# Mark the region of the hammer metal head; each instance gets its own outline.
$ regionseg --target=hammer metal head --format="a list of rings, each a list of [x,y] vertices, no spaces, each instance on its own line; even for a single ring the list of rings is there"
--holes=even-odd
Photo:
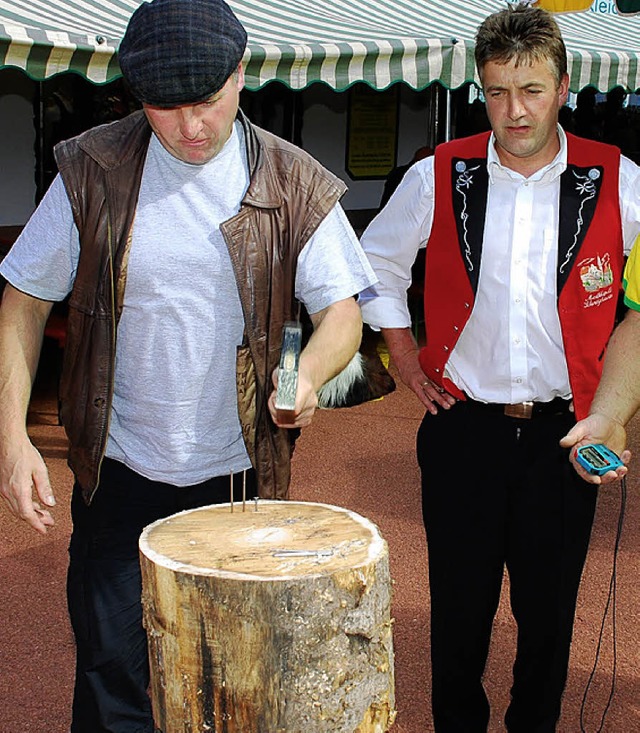
[[[278,375],[278,381],[276,393],[275,406],[277,410],[291,411],[295,410],[295,403],[299,369],[299,362],[302,340],[302,328],[299,322],[286,322],[283,328],[282,347]]]

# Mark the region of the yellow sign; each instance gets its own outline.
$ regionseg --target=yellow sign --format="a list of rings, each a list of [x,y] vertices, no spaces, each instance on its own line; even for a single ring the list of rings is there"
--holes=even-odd
[[[592,4],[593,0],[537,0],[535,5],[546,10],[559,13],[564,12],[572,12],[588,10]]]
[[[346,170],[353,179],[366,178],[370,179],[385,178],[396,165],[398,110],[398,89],[396,84],[385,91],[377,91],[363,84],[358,84],[351,88],[349,94],[349,104]]]

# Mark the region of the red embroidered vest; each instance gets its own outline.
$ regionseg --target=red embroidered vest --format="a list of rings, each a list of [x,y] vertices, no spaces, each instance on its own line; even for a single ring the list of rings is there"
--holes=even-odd
[[[577,420],[586,416],[601,375],[604,352],[613,327],[623,266],[623,243],[618,190],[620,152],[615,147],[568,135],[568,165],[560,180],[560,199],[557,274],[558,310]],[[465,395],[449,380],[443,377],[447,361],[472,311],[478,284],[487,200],[488,178],[486,163],[489,133],[482,134],[437,146],[435,156],[435,202],[434,221],[427,247],[424,298],[426,345],[420,352],[420,364],[428,377],[458,398],[465,399]]]

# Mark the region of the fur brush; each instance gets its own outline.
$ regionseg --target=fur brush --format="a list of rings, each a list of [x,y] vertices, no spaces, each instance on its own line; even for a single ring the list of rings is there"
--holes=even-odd
[[[331,408],[348,407],[381,397],[393,391],[396,385],[393,379],[382,363],[377,355],[371,356],[357,352],[346,367],[337,375],[322,386],[318,393],[319,407],[327,409]]]

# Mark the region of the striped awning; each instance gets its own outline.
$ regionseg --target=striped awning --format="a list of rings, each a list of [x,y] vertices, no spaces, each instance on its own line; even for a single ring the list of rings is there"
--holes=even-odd
[[[276,79],[297,90],[320,81],[339,91],[357,82],[365,82],[379,90],[399,81],[419,90],[436,81],[452,89],[474,79],[473,42],[477,26],[488,13],[506,6],[506,0],[228,0],[249,32],[249,44],[245,55],[247,87],[255,90]],[[96,84],[104,83],[120,76],[116,51],[128,19],[140,0],[0,0],[0,67],[17,67],[38,81],[66,71],[77,72]],[[640,87],[640,16],[620,16],[583,12],[556,15],[569,50],[570,87],[573,92],[590,85],[604,92],[619,84],[632,91]]]

